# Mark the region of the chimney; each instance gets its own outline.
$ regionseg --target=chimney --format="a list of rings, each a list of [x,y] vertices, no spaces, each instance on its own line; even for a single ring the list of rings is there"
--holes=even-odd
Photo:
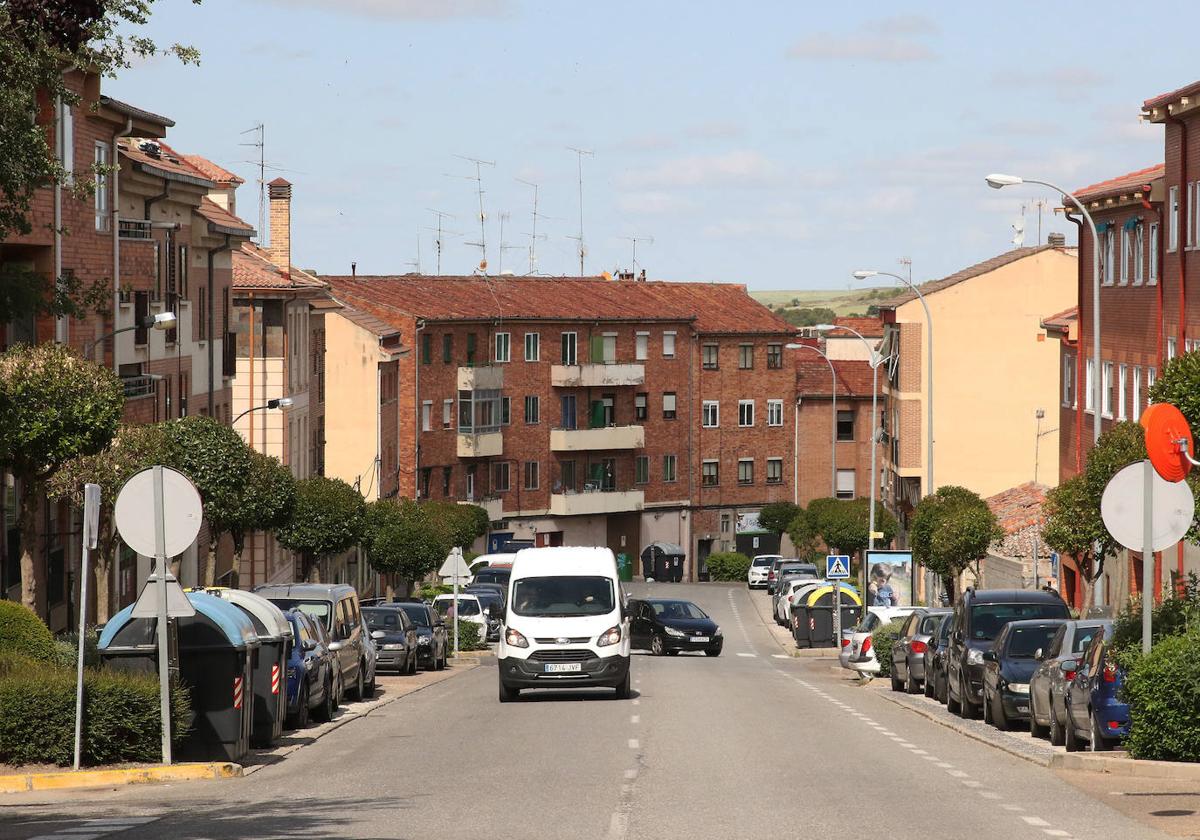
[[[1047,237],[1047,244],[1054,247],[1065,247],[1066,243],[1065,233],[1057,232],[1050,232]]]
[[[291,183],[282,178],[277,178],[268,184],[270,204],[269,219],[270,244],[269,249],[270,260],[275,267],[286,273],[290,273],[291,260],[290,237],[290,204],[292,189]]]
[[[353,261],[351,263],[352,277],[356,277],[356,263],[357,262]]]
[[[646,282],[646,270],[642,269],[638,277],[638,282]]]

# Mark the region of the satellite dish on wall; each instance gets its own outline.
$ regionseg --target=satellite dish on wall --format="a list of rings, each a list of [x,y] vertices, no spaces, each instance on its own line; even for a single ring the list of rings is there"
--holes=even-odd
[[[1144,547],[1144,517],[1145,513],[1144,478],[1145,461],[1139,461],[1120,470],[1107,485],[1101,498],[1101,513],[1105,527],[1118,543],[1129,550],[1142,551]],[[1152,546],[1154,551],[1161,551],[1177,543],[1185,536],[1195,517],[1195,499],[1190,487],[1184,482],[1167,481],[1155,471],[1153,476],[1152,521]]]

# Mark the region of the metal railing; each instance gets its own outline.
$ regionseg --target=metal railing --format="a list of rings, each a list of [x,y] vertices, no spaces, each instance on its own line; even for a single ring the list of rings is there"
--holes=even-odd
[[[122,377],[124,395],[126,399],[134,399],[152,396],[155,394],[158,377],[146,375]]]

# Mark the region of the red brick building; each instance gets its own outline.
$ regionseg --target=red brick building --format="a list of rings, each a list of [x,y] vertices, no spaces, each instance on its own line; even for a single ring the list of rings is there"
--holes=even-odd
[[[770,501],[791,500],[795,369],[785,362],[784,345],[795,331],[735,285],[646,282],[592,278],[407,277],[325,277],[337,301],[393,326],[411,352],[398,358],[399,455],[379,479],[409,497],[474,501],[487,507],[494,523],[492,539],[530,539],[541,545],[573,544],[606,545],[634,557],[652,541],[685,545],[691,577],[709,553],[738,545],[738,523]],[[329,450],[340,445],[330,430]]]
[[[837,377],[836,422],[834,414],[833,381],[829,365],[814,353],[804,350],[795,351],[796,391],[796,413],[798,418],[797,503],[804,508],[814,499],[835,496],[846,500],[870,494],[870,461],[872,421],[872,371],[867,361],[833,359],[833,367]],[[885,398],[881,392],[877,401],[880,414],[884,414]],[[882,447],[877,457],[877,471],[883,471]]]

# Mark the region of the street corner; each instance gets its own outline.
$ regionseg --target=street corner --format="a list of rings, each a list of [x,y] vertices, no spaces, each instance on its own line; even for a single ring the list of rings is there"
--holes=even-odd
[[[243,766],[230,762],[204,762],[146,766],[142,767],[86,769],[77,771],[59,771],[4,775],[0,777],[0,794],[14,794],[41,791],[56,791],[76,789],[117,787],[134,785],[235,778],[243,776]]]

